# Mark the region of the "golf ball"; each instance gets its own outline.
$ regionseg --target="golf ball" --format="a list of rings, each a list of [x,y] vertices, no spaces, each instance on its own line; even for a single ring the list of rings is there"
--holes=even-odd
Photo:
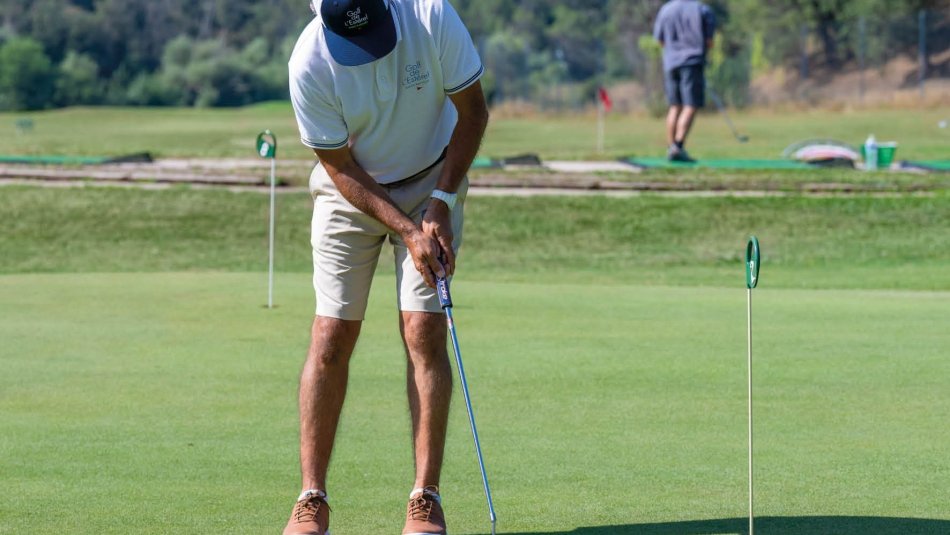
[[[948,122],[945,120],[943,120],[938,123],[939,128],[943,129],[947,128]]]

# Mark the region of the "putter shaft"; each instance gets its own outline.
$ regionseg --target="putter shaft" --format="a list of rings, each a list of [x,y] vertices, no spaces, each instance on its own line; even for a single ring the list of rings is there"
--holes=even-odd
[[[457,336],[452,310],[452,302],[448,287],[448,281],[444,278],[437,278],[437,293],[442,307],[444,311],[449,332],[466,407],[482,479],[483,486],[489,510],[492,535],[496,534],[496,515],[494,510],[492,497],[485,467],[468,387]]]

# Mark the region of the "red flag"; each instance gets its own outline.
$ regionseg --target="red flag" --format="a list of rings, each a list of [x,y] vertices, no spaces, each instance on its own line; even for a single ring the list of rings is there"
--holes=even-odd
[[[608,93],[604,87],[598,87],[598,95],[599,99],[603,106],[605,111],[608,112],[612,109],[612,102],[610,98]]]

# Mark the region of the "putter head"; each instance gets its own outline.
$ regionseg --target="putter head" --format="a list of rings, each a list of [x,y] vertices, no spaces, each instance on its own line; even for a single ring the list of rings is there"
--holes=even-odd
[[[745,135],[742,135],[738,137],[738,139],[741,143],[745,143],[749,141],[749,137]]]

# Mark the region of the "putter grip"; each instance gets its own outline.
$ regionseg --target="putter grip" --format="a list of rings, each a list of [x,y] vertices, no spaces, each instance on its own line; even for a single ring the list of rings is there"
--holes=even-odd
[[[439,301],[442,309],[453,307],[449,288],[448,280],[445,278],[438,277],[436,280],[437,284],[436,288]]]

